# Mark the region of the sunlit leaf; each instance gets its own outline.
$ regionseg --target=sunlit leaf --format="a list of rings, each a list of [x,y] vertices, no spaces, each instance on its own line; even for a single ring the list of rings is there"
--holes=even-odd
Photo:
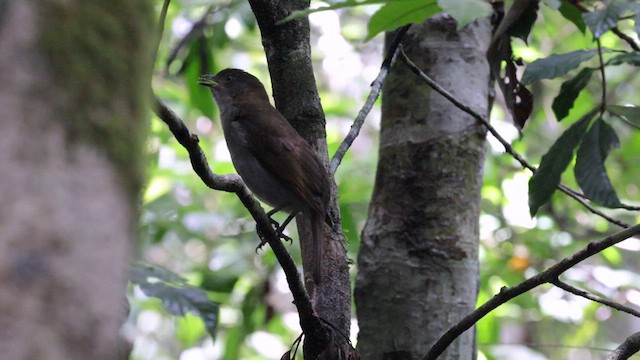
[[[143,292],[148,296],[157,298],[161,300],[165,309],[172,314],[183,316],[190,312],[196,314],[202,319],[209,334],[215,339],[218,320],[218,305],[209,299],[205,291],[199,288],[187,284],[186,280],[171,271],[149,264],[137,264],[133,269],[130,281],[134,284],[138,285]]]
[[[621,203],[610,181],[605,169],[604,162],[610,150],[619,147],[619,140],[614,130],[606,123],[602,119],[598,119],[590,128],[577,151],[576,164],[574,169],[576,180],[587,198],[603,206],[612,208],[619,207]]]
[[[557,120],[560,121],[565,118],[568,114],[580,92],[583,90],[588,83],[595,69],[589,68],[585,68],[578,73],[575,77],[563,83],[561,86],[560,92],[553,102],[552,107]]]
[[[606,261],[613,265],[617,266],[621,264],[623,260],[623,257],[620,250],[618,248],[614,247],[610,247],[605,249],[600,253],[600,255],[607,260]]]
[[[604,8],[595,10],[591,12],[583,14],[583,19],[596,39],[600,38],[603,34],[612,28],[615,27],[620,15],[626,8],[622,0],[611,0]]]
[[[540,206],[548,202],[560,182],[561,176],[573,158],[575,149],[581,142],[596,111],[592,110],[575,123],[560,136],[542,158],[540,165],[538,169],[531,178],[529,182],[529,204],[531,216],[535,216]]]
[[[615,115],[628,123],[633,126],[640,128],[640,107],[630,106],[608,105],[607,109],[610,113]]]
[[[527,66],[522,77],[521,82],[526,85],[542,79],[552,79],[566,74],[570,71],[577,68],[581,63],[589,60],[598,53],[596,49],[591,49],[589,50],[579,50],[564,54],[552,55],[546,58],[536,60]]]
[[[453,17],[458,22],[458,29],[462,28],[474,20],[491,16],[493,12],[493,8],[488,2],[481,0],[438,0],[437,2],[442,10]]]
[[[421,23],[430,17],[442,11],[435,0],[392,0],[383,6],[375,13],[371,17],[368,24],[368,30],[367,41],[383,31],[391,31],[411,23]]]

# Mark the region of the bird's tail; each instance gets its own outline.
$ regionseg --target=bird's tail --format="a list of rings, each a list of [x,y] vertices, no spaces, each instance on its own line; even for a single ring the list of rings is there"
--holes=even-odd
[[[324,215],[318,212],[313,211],[311,217],[311,224],[313,247],[312,261],[313,261],[311,269],[313,279],[316,284],[320,284],[322,269],[322,229],[324,221]]]

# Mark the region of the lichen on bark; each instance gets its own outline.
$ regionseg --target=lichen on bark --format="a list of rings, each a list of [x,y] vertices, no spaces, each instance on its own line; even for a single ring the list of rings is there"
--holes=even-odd
[[[70,145],[78,141],[97,144],[105,150],[113,164],[121,169],[121,181],[128,190],[138,190],[142,180],[142,140],[146,133],[146,122],[133,120],[142,118],[148,106],[152,57],[152,48],[156,42],[153,31],[148,30],[154,27],[153,8],[151,1],[84,1],[80,3],[72,1],[51,0],[43,1],[38,9],[40,33],[39,46],[48,63],[56,86],[44,91],[53,91],[62,105],[57,108],[56,117],[68,130],[68,140]]]

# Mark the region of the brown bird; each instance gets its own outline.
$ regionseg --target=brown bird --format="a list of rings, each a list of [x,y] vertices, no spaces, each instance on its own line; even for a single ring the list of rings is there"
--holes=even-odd
[[[272,106],[262,83],[253,75],[238,69],[225,69],[215,75],[205,75],[200,77],[199,84],[209,87],[219,108],[223,131],[234,167],[252,192],[260,199],[274,208],[268,212],[269,216],[281,210],[290,214],[283,224],[276,229],[279,235],[295,215],[301,212],[311,218],[313,242],[312,267],[313,281],[320,283],[322,246],[321,242],[322,228],[326,215],[330,193],[330,186],[326,169],[313,151],[311,146],[290,124],[279,111]]]

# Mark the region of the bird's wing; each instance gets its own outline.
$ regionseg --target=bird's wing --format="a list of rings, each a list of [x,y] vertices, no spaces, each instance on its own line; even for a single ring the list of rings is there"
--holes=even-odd
[[[245,144],[249,150],[258,160],[261,165],[275,177],[288,184],[295,193],[315,210],[323,214],[325,213],[328,201],[328,176],[325,168],[314,153],[310,144],[304,139],[297,132],[275,108],[270,106],[261,108],[261,112],[243,113],[239,114],[237,119],[245,134],[245,139],[260,139],[260,141],[247,141]],[[266,117],[272,121],[265,121]],[[297,177],[293,174],[302,174]]]

